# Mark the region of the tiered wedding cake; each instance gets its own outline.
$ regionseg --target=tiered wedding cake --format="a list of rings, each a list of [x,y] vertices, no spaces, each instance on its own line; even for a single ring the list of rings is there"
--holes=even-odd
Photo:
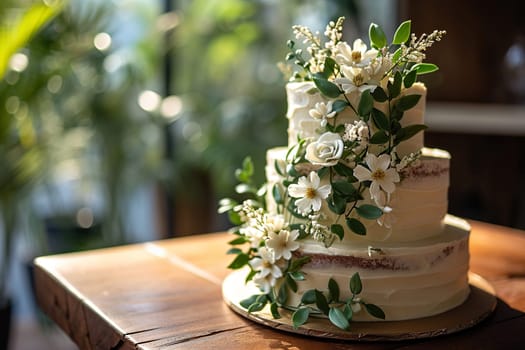
[[[446,151],[424,148],[423,141],[426,89],[416,76],[437,70],[435,64],[423,63],[426,49],[444,36],[443,30],[419,37],[411,34],[409,20],[399,26],[390,45],[379,25],[370,25],[370,48],[358,38],[351,45],[342,40],[342,18],[326,26],[325,41],[304,26],[294,26],[296,37],[308,45],[305,52],[289,40],[289,58],[302,70],[294,73],[286,87],[288,106],[288,146],[267,151],[266,185],[257,191],[251,182],[252,166],[248,160],[236,175],[240,181],[239,192],[253,194],[252,198],[240,204],[232,200],[222,201],[222,211],[230,211],[230,217],[238,224],[230,253],[237,254],[230,268],[247,267],[247,280],[257,285],[262,292],[240,303],[250,311],[257,311],[269,304],[274,317],[279,317],[279,306],[293,310],[292,320],[295,327],[305,323],[312,314],[326,315],[338,328],[347,328],[351,320],[403,320],[431,316],[452,309],[465,301],[469,294],[467,275],[469,258],[468,247],[469,226],[465,221],[447,214],[450,156]]]

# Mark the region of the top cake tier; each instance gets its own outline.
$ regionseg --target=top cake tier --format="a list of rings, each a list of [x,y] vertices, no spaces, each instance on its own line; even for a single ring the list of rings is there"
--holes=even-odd
[[[297,143],[299,138],[303,139],[308,138],[316,138],[320,135],[317,130],[321,127],[321,121],[313,118],[309,115],[310,110],[315,108],[316,103],[328,101],[315,87],[314,82],[306,81],[308,82],[291,82],[286,85],[287,99],[288,108],[287,113],[287,117],[289,121],[288,134],[288,146],[290,147]],[[426,102],[426,87],[421,83],[415,83],[409,88],[403,89],[399,97],[415,94],[421,96],[416,106],[405,112],[400,122],[402,127],[414,124],[424,124],[424,118]],[[423,132],[419,132],[418,134],[400,144],[397,148],[397,152],[400,157],[418,152],[423,148],[424,142]],[[343,112],[337,114],[337,120],[338,124],[352,123],[358,119],[357,115],[350,108],[346,108]],[[361,95],[357,93],[351,93],[346,96],[352,105],[357,106]],[[374,102],[374,107],[387,114],[389,107],[388,102]]]

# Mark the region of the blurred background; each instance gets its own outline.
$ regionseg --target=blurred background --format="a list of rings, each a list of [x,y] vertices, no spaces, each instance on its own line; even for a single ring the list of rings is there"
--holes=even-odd
[[[525,69],[525,3],[519,0],[494,3],[487,0],[476,1],[354,0],[339,1],[303,0],[154,0],[2,0],[0,7],[0,226],[0,308],[12,311],[11,349],[67,349],[76,348],[39,313],[31,294],[31,262],[36,256],[224,230],[229,226],[225,217],[216,214],[217,199],[233,195],[234,172],[245,156],[252,155],[261,184],[266,148],[287,144],[284,81],[277,65],[287,54],[286,40],[292,38],[291,25],[302,24],[323,32],[327,21],[346,15],[345,38],[366,37],[370,21],[380,24],[390,38],[398,23],[410,18],[415,34],[446,28],[448,35],[429,52],[428,61],[439,65],[440,71],[426,79],[428,94],[426,146],[447,149],[453,155],[449,201],[451,214],[513,227],[525,229],[525,187],[521,177],[525,172]],[[7,320],[0,315],[1,329],[7,329]]]

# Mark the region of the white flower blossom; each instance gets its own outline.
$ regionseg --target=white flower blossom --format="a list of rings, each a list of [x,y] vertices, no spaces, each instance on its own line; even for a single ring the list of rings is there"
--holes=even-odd
[[[333,166],[338,163],[343,153],[344,145],[342,138],[338,133],[327,132],[320,136],[318,140],[311,143],[307,146],[306,151],[305,158],[313,164],[324,166]]]
[[[276,264],[274,253],[274,251],[265,247],[261,247],[257,250],[260,257],[256,257],[250,260],[249,264],[251,265],[254,270],[258,272],[259,277],[266,277],[269,275],[273,276],[274,278],[278,278],[282,277],[282,272],[280,268]]]
[[[259,273],[257,273],[256,275],[255,273],[253,280],[252,280],[257,287],[264,293],[266,294],[270,292],[272,288],[276,285],[276,279],[273,275],[269,274],[265,276],[264,276]]]
[[[341,85],[341,87],[345,93],[350,93],[354,91],[362,92],[367,90],[374,91],[377,86],[377,82],[371,80],[370,74],[366,69],[357,67],[347,66],[341,66],[341,71],[344,77],[335,79],[336,83]]]
[[[327,198],[331,191],[331,187],[329,184],[320,186],[320,178],[316,172],[311,171],[308,178],[304,176],[299,178],[297,184],[291,184],[288,188],[289,195],[294,198],[300,198],[295,203],[299,211],[305,214],[312,210],[316,212],[321,208],[322,200]]]
[[[356,141],[360,142],[364,141],[367,143],[369,136],[369,128],[367,123],[361,120],[358,120],[353,123],[349,123],[345,124],[345,132],[343,136],[343,140],[352,142]]]
[[[329,101],[326,103],[322,102],[318,102],[315,104],[315,108],[309,110],[309,114],[312,118],[317,120],[321,120],[321,126],[326,126],[327,120],[333,118],[337,113],[336,111],[332,110],[333,102],[334,101]]]
[[[297,230],[287,231],[289,230],[282,230],[277,233],[273,232],[269,232],[268,239],[266,242],[266,246],[272,249],[274,253],[274,257],[276,260],[282,258],[286,260],[291,260],[292,252],[299,248],[299,242],[296,241],[299,235],[299,231]]]
[[[395,191],[395,183],[399,182],[400,178],[398,173],[394,168],[390,168],[390,155],[386,154],[381,155],[378,157],[371,153],[368,153],[365,159],[368,168],[367,168],[360,164],[355,167],[353,174],[360,182],[367,181],[371,181],[370,192],[372,199],[375,199],[381,196],[381,189],[390,194]]]
[[[353,43],[353,47],[351,47],[345,42],[339,42],[336,46],[336,52],[335,59],[337,63],[341,66],[366,67],[369,64],[371,60],[377,57],[378,53],[376,49],[367,50],[367,45],[360,39],[356,39]]]

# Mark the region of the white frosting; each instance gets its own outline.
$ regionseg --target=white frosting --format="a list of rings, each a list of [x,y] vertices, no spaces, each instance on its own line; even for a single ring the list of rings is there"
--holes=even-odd
[[[447,212],[448,204],[449,170],[450,155],[446,151],[425,148],[419,166],[415,168],[396,186],[396,190],[392,196],[391,205],[393,209],[392,214],[396,223],[389,229],[380,225],[374,220],[361,220],[367,229],[367,236],[360,236],[353,233],[345,226],[343,218],[339,219],[345,231],[345,236],[343,241],[336,240],[335,244],[344,246],[351,245],[357,242],[403,242],[416,241],[438,235],[442,232],[442,222]],[[273,187],[275,183],[281,183],[283,179],[275,169],[275,163],[280,164],[280,169],[285,169],[286,148],[281,147],[268,150],[267,157],[266,175],[269,189]],[[320,211],[325,218],[319,222],[328,225],[337,221],[337,217],[324,202]],[[277,209],[270,190],[267,199],[267,208],[270,213],[276,213]],[[372,203],[366,190],[364,203]],[[323,183],[327,183],[328,179],[322,179]]]
[[[359,297],[366,302],[375,304],[381,307],[385,313],[387,321],[411,319],[430,316],[443,312],[461,304],[469,294],[467,275],[469,262],[468,239],[470,228],[467,222],[448,215],[443,235],[401,245],[397,244],[382,244],[373,246],[381,251],[369,254],[369,247],[365,244],[359,244],[343,249],[336,247],[326,249],[316,242],[304,241],[301,248],[303,254],[312,256],[312,262],[302,269],[306,275],[306,280],[298,283],[298,292],[290,295],[287,302],[291,308],[299,305],[302,294],[309,289],[327,290],[329,278],[334,278],[340,287],[342,301],[351,296],[348,286],[350,277],[358,271],[364,288]],[[354,315],[354,321],[378,321],[363,311]]]

